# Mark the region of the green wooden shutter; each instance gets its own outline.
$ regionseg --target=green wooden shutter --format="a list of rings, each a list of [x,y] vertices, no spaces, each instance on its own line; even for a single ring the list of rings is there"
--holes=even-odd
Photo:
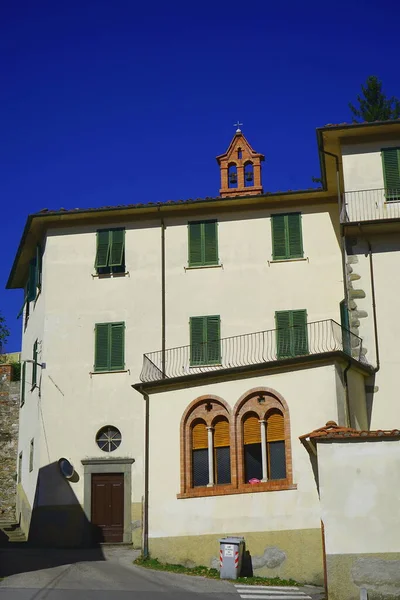
[[[286,232],[285,221],[285,215],[273,215],[271,219],[272,227],[272,239],[273,259],[276,260],[284,259],[288,257],[286,245],[286,237],[285,230]]]
[[[307,314],[306,310],[298,310],[294,311],[291,311],[291,320],[292,356],[299,356],[308,354],[308,347],[307,324]]]
[[[287,222],[288,246],[288,258],[302,258],[303,256],[302,238],[301,221],[301,215],[297,213],[293,213],[286,216]]]
[[[189,224],[188,228],[189,242],[189,266],[198,266],[202,265],[202,237],[203,239],[202,223],[194,222]]]
[[[220,316],[205,316],[206,334],[206,338],[207,342],[205,351],[206,364],[217,364],[221,362],[220,334]]]
[[[38,354],[37,352],[38,342],[37,339],[34,343],[33,348],[33,353],[32,360],[33,358],[32,369],[32,379],[31,383],[32,385],[32,389],[36,387],[37,383],[37,362]]]
[[[111,246],[108,264],[108,266],[118,267],[123,266],[124,253],[125,245],[125,229],[116,229],[110,231],[111,237]]]
[[[204,249],[203,258],[204,256],[204,265],[213,265],[218,264],[218,226],[216,221],[207,221],[202,224],[204,233],[203,237]]]
[[[95,324],[95,358],[94,371],[105,371],[109,370],[109,324]]]
[[[36,300],[37,282],[36,257],[30,261],[29,265],[29,269],[27,289],[27,301],[30,302]]]
[[[95,263],[95,268],[103,268],[108,266],[109,257],[110,251],[111,242],[110,230],[98,230],[97,233],[97,247]]]
[[[36,249],[36,284],[40,291],[41,288],[42,280],[42,253],[41,246],[37,244]]]
[[[191,366],[193,366],[205,364],[205,346],[206,348],[205,340],[205,317],[190,317],[190,362]]]
[[[397,199],[400,195],[400,149],[396,148],[388,148],[382,150],[382,155],[384,176],[386,193],[386,197],[389,199]]]
[[[125,327],[124,323],[113,323],[109,325],[110,329],[110,370],[123,370],[125,365],[124,364],[124,331]]]
[[[346,304],[345,300],[340,302],[340,312],[342,331],[342,339],[343,351],[351,356],[351,335],[350,328],[349,315]]]
[[[276,325],[277,345],[277,359],[285,358],[291,356],[290,316],[290,311],[277,311],[275,314]]]
[[[22,362],[21,373],[21,390],[20,407],[24,406],[25,400],[25,388],[26,368],[26,362],[24,361]]]

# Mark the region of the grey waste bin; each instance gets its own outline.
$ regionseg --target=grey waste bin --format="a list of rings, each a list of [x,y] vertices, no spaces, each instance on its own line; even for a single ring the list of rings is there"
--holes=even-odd
[[[225,579],[237,579],[240,574],[244,550],[244,537],[227,537],[220,539],[220,578]]]

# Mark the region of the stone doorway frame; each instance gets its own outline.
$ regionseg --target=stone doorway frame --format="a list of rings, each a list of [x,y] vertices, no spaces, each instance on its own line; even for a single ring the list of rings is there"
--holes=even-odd
[[[92,458],[81,460],[84,470],[84,512],[89,523],[91,523],[92,489],[92,474],[123,473],[124,479],[124,514],[123,537],[122,543],[132,543],[131,507],[132,501],[131,467],[135,459],[131,458]]]

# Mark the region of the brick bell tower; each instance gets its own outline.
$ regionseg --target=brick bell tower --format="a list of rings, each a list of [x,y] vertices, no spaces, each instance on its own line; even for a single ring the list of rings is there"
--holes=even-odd
[[[228,149],[225,153],[216,157],[221,173],[221,182],[220,197],[229,197],[239,195],[254,195],[263,193],[261,177],[261,161],[265,160],[264,155],[255,152],[246,139],[240,128],[241,123],[235,123],[237,129]]]

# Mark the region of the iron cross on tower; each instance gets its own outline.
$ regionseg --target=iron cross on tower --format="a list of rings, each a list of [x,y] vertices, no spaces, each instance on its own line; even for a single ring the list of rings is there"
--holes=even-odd
[[[241,131],[240,126],[244,125],[242,124],[244,123],[240,123],[238,120],[237,123],[234,124],[235,127],[237,127],[236,132],[236,133],[240,133]]]

